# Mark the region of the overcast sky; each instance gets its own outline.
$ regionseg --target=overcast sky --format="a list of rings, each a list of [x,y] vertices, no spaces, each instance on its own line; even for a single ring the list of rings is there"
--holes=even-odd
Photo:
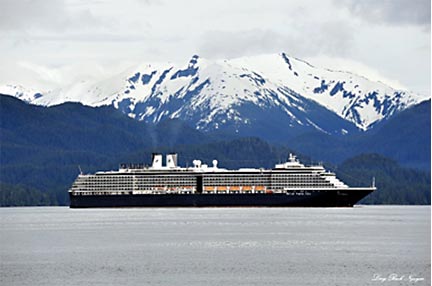
[[[395,87],[430,95],[431,59],[431,0],[321,0],[317,1],[271,0],[223,0],[211,1],[185,0],[179,1],[157,0],[0,0],[0,83],[19,83],[32,87],[48,89],[69,84],[79,79],[110,75],[132,65],[149,61],[176,62],[187,62],[193,54],[197,54],[204,58],[230,58],[261,54],[285,52],[319,66],[352,71],[375,80],[381,80]]]

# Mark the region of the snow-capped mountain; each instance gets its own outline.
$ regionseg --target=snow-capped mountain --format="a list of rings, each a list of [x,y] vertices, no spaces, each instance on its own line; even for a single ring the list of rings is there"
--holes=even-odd
[[[37,90],[29,88],[26,88],[20,85],[15,85],[9,84],[7,85],[0,85],[0,94],[4,94],[13,96],[23,101],[31,103],[38,98],[43,96],[41,92]]]
[[[237,132],[251,128],[260,128],[269,132],[276,127],[296,128],[318,130],[322,132],[343,134],[355,130],[366,130],[381,120],[389,118],[394,114],[426,99],[427,97],[394,89],[379,82],[375,82],[351,73],[317,68],[299,59],[281,53],[277,54],[241,58],[229,60],[208,60],[193,56],[188,63],[182,65],[168,64],[146,64],[132,68],[114,77],[95,82],[81,82],[50,92],[25,92],[17,86],[11,87],[7,90],[0,88],[1,93],[10,94],[30,103],[49,106],[71,101],[93,106],[111,105],[136,119],[156,123],[169,118],[179,118],[204,131],[219,130],[231,130]]]

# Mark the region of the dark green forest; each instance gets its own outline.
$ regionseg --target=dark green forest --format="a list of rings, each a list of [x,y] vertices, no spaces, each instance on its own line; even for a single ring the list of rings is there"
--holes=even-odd
[[[240,138],[220,134],[200,133],[181,121],[169,120],[154,126],[136,121],[110,107],[91,108],[75,103],[68,103],[48,108],[30,105],[9,96],[0,96],[0,206],[59,205],[68,205],[67,191],[79,172],[79,166],[85,174],[101,170],[115,170],[120,163],[150,163],[152,152],[175,152],[179,154],[179,163],[184,166],[190,165],[193,159],[198,159],[210,164],[213,159],[218,159],[220,167],[229,168],[252,167],[271,168],[275,163],[284,162],[290,152],[295,153],[305,164],[315,164],[321,161],[328,168],[335,171],[338,177],[350,185],[369,185],[374,176],[379,190],[366,198],[360,203],[371,204],[430,204],[430,102],[405,111],[372,131],[359,137],[329,137],[324,134],[305,134],[287,142],[271,142],[255,137]]]
[[[430,173],[402,167],[395,161],[377,154],[363,154],[347,160],[337,166],[330,164],[324,164],[326,168],[334,170],[340,179],[352,186],[369,186],[374,176],[378,190],[364,199],[361,203],[366,204],[430,204]],[[49,167],[38,168],[29,164],[20,173],[17,169],[13,172],[25,183],[15,184],[0,184],[0,206],[54,205],[68,205],[67,190],[79,172],[78,165],[70,164],[62,165],[61,162],[58,166],[54,164]],[[178,146],[179,158],[182,165],[190,164],[194,158],[202,158],[204,162],[211,163],[212,159],[217,158],[221,167],[234,168],[246,166],[267,168],[286,159],[286,155],[292,150],[282,147],[276,147],[256,138],[243,138],[235,140],[197,145],[184,145]],[[117,168],[117,162],[142,162],[150,164],[151,149],[115,158],[110,158],[111,164],[101,160],[100,166],[92,165],[80,165],[84,172],[93,172],[100,169],[108,170]],[[300,155],[300,159],[304,162],[314,163],[306,156]],[[160,148],[165,152],[171,151],[172,147]],[[10,181],[14,179],[5,178]]]
[[[347,160],[336,168],[336,173],[340,179],[352,186],[361,186],[370,185],[372,178],[375,178],[377,191],[364,198],[360,203],[367,204],[430,204],[431,184],[430,173],[402,167],[395,161],[378,154],[363,154]]]

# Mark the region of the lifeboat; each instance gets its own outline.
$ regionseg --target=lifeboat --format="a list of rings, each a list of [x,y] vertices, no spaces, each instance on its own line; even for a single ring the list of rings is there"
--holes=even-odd
[[[210,192],[214,191],[215,187],[213,186],[205,186],[204,189],[204,191],[209,192]]]
[[[217,188],[216,188],[218,192],[226,192],[227,191],[227,187],[225,186],[217,186]]]

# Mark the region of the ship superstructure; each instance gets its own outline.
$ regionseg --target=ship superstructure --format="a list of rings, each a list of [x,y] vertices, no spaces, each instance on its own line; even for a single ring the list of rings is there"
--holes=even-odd
[[[69,191],[71,203],[71,207],[95,207],[182,206],[351,206],[366,195],[375,190],[375,186],[362,188],[351,188],[338,179],[334,173],[327,171],[321,166],[304,166],[294,155],[290,154],[287,162],[275,165],[274,169],[266,169],[244,168],[236,170],[229,170],[218,167],[218,162],[214,159],[211,166],[203,163],[199,160],[194,160],[191,167],[180,167],[177,163],[177,154],[167,154],[164,166],[162,154],[153,154],[152,165],[148,167],[141,164],[121,164],[118,171],[98,172],[90,175],[80,174]]]

